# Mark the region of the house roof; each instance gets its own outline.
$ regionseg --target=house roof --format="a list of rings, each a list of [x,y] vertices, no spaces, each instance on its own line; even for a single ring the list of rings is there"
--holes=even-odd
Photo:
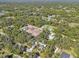
[[[28,23],[27,27],[26,25],[24,30],[30,34],[32,34],[32,36],[37,37],[39,34],[40,36],[40,34],[42,31],[42,29],[34,26],[33,25],[29,25]],[[27,29],[26,30],[26,28],[27,28]]]

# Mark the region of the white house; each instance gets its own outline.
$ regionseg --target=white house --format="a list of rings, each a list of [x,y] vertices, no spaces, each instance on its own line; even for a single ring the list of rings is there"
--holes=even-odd
[[[48,38],[49,40],[53,40],[55,37],[55,33],[50,33],[52,34],[49,34]]]

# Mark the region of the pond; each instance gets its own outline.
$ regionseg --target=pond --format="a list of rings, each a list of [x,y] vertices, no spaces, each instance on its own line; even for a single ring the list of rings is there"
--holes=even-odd
[[[61,58],[70,58],[70,55],[64,52],[63,51],[60,57]]]

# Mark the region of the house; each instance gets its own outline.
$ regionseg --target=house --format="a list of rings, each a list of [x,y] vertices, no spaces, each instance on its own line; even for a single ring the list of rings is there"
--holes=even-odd
[[[48,21],[49,21],[55,17],[55,15],[48,15]]]
[[[0,16],[4,16],[5,14],[1,12],[0,11]]]
[[[55,38],[54,27],[49,25],[45,25],[41,27],[44,31],[44,29],[49,29],[47,30],[51,33],[49,35],[48,33],[48,38],[49,40],[53,40]]]
[[[8,35],[6,33],[2,32],[0,32],[1,35],[8,37]]]
[[[55,37],[55,33],[50,33],[52,34],[49,34],[48,38],[49,40],[53,40]]]
[[[5,15],[6,14],[10,12],[2,10],[1,12],[0,10],[0,17]]]
[[[54,53],[60,53],[61,51],[61,49],[56,46],[55,45],[55,49]]]
[[[13,58],[23,58],[19,55],[13,54]]]
[[[31,48],[27,48],[26,52],[27,51],[28,52],[32,52],[35,47],[35,46],[34,44]]]
[[[28,25],[20,29],[23,30],[35,37],[39,36],[42,31],[42,29],[28,24]]]
[[[43,16],[42,15],[42,20],[47,20],[47,17]]]
[[[6,19],[15,19],[15,17],[13,16],[10,16],[6,17]]]
[[[46,46],[46,44],[39,42],[39,49],[43,50]]]
[[[39,45],[39,47],[38,48],[42,50],[46,47],[46,45],[40,42],[35,42],[34,46],[33,44],[31,48],[27,48],[26,51],[28,52],[32,52],[35,47],[35,46]]]
[[[42,15],[42,20],[44,20],[48,21],[55,20],[53,19],[57,16],[55,15],[48,15],[47,17],[43,16]]]

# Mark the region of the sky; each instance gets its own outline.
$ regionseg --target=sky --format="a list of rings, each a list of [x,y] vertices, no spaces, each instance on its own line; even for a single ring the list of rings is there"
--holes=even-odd
[[[52,1],[63,2],[63,1],[66,2],[79,2],[79,0],[0,0],[0,2],[28,2],[37,1],[41,1],[46,2],[47,1],[51,2]]]

